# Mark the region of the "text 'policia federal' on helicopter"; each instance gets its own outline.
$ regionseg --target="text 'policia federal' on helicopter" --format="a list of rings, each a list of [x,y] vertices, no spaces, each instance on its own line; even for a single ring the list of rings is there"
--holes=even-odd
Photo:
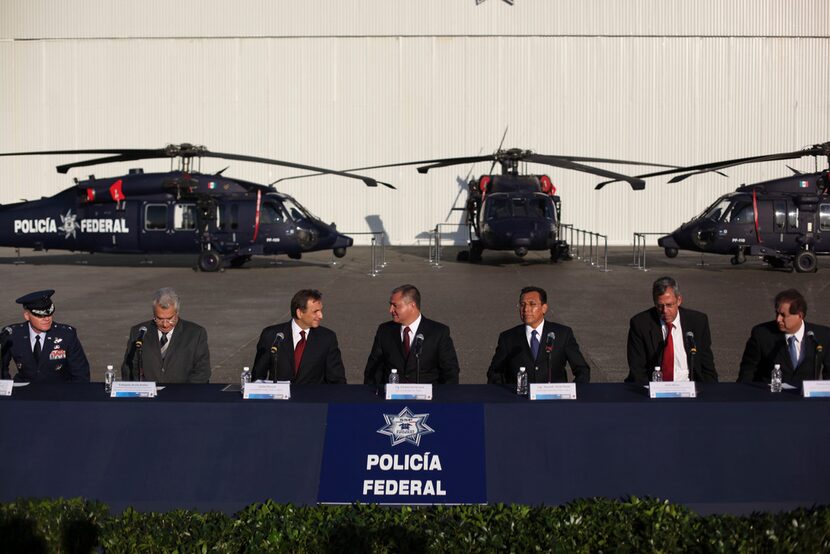
[[[159,149],[97,149],[4,153],[0,156],[59,155],[91,154],[105,157],[57,166],[58,172],[65,173],[72,168],[119,162],[165,158],[178,159],[178,169],[162,173],[144,173],[142,169],[135,169],[122,176],[75,181],[75,185],[50,197],[0,206],[0,246],[115,253],[198,253],[198,268],[204,271],[217,271],[225,265],[239,267],[256,255],[285,255],[298,260],[304,252],[331,250],[336,257],[343,257],[353,239],[338,232],[334,223],[326,224],[312,214],[295,199],[271,187],[222,176],[222,171],[207,175],[191,169],[193,158],[215,158],[275,165],[362,180],[368,186],[382,185],[395,189],[390,184],[356,174],[272,159],[210,151],[203,147],[184,143]]]

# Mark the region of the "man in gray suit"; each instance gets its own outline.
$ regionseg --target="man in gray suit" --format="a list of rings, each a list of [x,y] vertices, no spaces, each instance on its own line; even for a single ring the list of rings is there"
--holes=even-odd
[[[197,324],[179,319],[180,298],[172,288],[162,288],[155,293],[153,301],[153,319],[137,325],[131,329],[122,367],[122,379],[127,380],[143,380],[164,383],[208,383],[211,374],[210,361],[206,330]]]

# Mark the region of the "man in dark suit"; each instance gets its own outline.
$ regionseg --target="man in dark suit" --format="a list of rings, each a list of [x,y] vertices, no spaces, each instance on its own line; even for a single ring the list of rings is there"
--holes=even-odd
[[[542,288],[530,286],[521,289],[519,301],[519,314],[523,324],[512,328],[500,334],[495,352],[488,370],[488,383],[495,384],[507,383],[516,384],[519,367],[526,367],[529,382],[534,383],[557,382],[567,382],[568,378],[565,367],[566,362],[570,365],[574,378],[574,382],[586,383],[590,382],[590,368],[583,356],[571,328],[544,319],[548,308],[546,291]]]
[[[387,382],[391,369],[397,369],[402,383],[419,383],[442,384],[459,382],[459,366],[449,328],[445,325],[422,316],[420,309],[421,298],[418,289],[412,285],[403,285],[393,290],[389,302],[392,321],[384,323],[378,327],[364,373],[364,383],[377,385]]]
[[[629,372],[625,382],[649,383],[654,368],[660,366],[665,381],[682,381],[717,382],[718,378],[711,348],[711,335],[707,316],[703,313],[681,307],[682,298],[676,281],[670,277],[662,277],[654,282],[652,292],[654,307],[631,317],[627,345]]]
[[[17,299],[17,303],[23,306],[23,315],[26,322],[15,324],[5,328],[0,336],[3,354],[0,375],[3,379],[10,379],[9,363],[13,359],[17,370],[14,376],[14,381],[33,382],[88,382],[90,378],[89,364],[81,344],[73,327],[53,322],[54,305],[51,299],[54,289],[31,293]]]
[[[210,358],[206,330],[199,325],[179,318],[180,298],[172,288],[162,288],[155,293],[153,301],[153,319],[134,326],[130,331],[129,338],[122,367],[122,379],[127,380],[137,380],[154,381],[160,383],[208,383],[211,373]]]
[[[807,304],[803,296],[795,289],[788,289],[777,294],[774,301],[776,320],[754,326],[747,341],[740,365],[739,382],[770,382],[772,369],[776,363],[780,365],[783,381],[797,386],[804,380],[818,380],[830,378],[830,328],[824,326],[806,322]]]
[[[287,322],[267,327],[262,331],[257,346],[253,370],[253,380],[288,381],[294,384],[346,384],[345,371],[335,332],[319,325],[323,317],[322,294],[315,289],[304,289],[297,292],[292,299],[290,304],[292,319]]]

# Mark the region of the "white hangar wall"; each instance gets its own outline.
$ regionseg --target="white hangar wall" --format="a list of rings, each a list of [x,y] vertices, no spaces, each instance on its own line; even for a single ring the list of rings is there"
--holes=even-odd
[[[752,0],[684,2],[670,0],[590,1],[515,0],[514,6],[495,0],[476,6],[474,0],[247,2],[200,1],[160,2],[5,0],[0,6],[0,152],[78,148],[159,147],[168,143],[193,142],[213,150],[274,158],[339,169],[403,161],[491,153],[507,127],[506,145],[540,152],[687,164],[791,150],[830,139],[830,2],[822,1]],[[417,244],[437,222],[459,222],[464,196],[458,182],[488,170],[489,163],[436,170],[424,177],[411,168],[370,172],[396,185],[399,190],[367,189],[362,183],[328,177],[280,182],[278,188],[298,198],[317,215],[352,233],[384,228],[394,244]],[[739,184],[788,174],[782,162],[728,170],[729,178],[702,175],[677,186],[655,178],[642,193],[617,184],[595,192],[596,177],[534,165],[527,169],[552,175],[563,199],[563,220],[608,235],[612,244],[629,244],[633,231],[669,231]],[[72,184],[53,168],[71,157],[0,158],[0,203],[52,194]],[[230,167],[225,174],[266,184],[297,172],[274,167],[210,160],[201,164],[204,172]],[[76,170],[77,177],[119,175],[130,167],[115,165]],[[814,167],[812,158],[789,164],[805,171]],[[167,169],[168,163],[146,161],[144,170]],[[605,166],[622,172],[649,169]]]

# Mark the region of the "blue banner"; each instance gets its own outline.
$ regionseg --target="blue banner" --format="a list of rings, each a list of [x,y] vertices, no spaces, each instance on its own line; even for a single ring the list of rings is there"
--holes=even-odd
[[[458,405],[432,404],[425,402],[389,402],[382,404],[333,404],[329,406],[318,501],[326,503],[431,504],[486,503],[486,492],[483,406],[479,404]]]

